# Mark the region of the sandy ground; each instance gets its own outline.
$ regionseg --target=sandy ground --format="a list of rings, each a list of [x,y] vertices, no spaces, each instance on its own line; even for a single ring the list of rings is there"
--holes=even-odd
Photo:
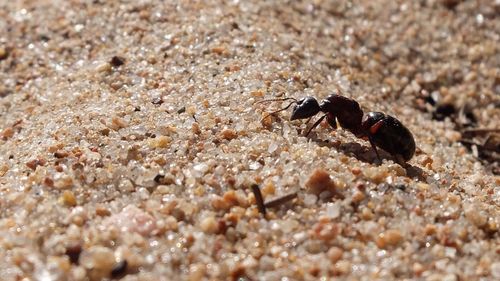
[[[29,1],[0,1],[0,270],[1,280],[285,280],[500,280],[500,179],[498,173],[498,136],[487,130],[500,128],[500,2],[495,0],[349,1]],[[262,120],[266,114],[287,104],[279,102],[255,103],[265,99],[313,96],[321,100],[334,92],[357,100],[365,111],[383,111],[396,117],[413,133],[418,149],[407,165],[398,165],[388,153],[381,152],[381,164],[368,143],[343,129],[333,130],[324,122],[306,138],[304,120],[289,121],[289,109]],[[296,193],[295,199],[268,207],[265,217],[259,212],[251,185],[259,186],[265,201]]]

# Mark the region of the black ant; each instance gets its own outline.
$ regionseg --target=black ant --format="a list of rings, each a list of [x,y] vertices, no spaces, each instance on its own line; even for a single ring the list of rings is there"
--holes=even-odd
[[[403,163],[409,161],[414,154],[416,146],[413,136],[409,130],[397,119],[381,112],[369,112],[365,115],[360,107],[359,103],[352,99],[336,94],[332,94],[320,103],[313,97],[306,97],[299,100],[292,98],[265,100],[260,102],[293,100],[290,104],[279,110],[275,111],[264,117],[264,119],[273,114],[285,110],[295,104],[290,120],[311,118],[320,112],[325,113],[313,125],[307,132],[306,136],[326,118],[327,122],[333,129],[337,129],[337,122],[342,128],[346,129],[359,138],[367,138],[376,154],[379,161],[382,162],[376,147],[381,148],[396,158],[398,162]]]

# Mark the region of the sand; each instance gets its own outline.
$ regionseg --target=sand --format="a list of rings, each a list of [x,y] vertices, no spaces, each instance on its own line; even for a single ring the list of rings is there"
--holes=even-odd
[[[328,1],[5,1],[0,2],[0,274],[2,280],[374,280],[500,280],[500,178],[498,174],[498,133],[500,118],[500,1],[394,1],[390,0]],[[399,119],[412,133],[418,148],[408,164],[399,164],[390,154],[381,151],[381,164],[368,142],[341,128],[334,130],[324,121],[307,138],[303,135],[312,122],[290,119],[291,109],[266,117],[268,113],[285,106],[286,102],[257,103],[266,99],[316,97],[319,101],[334,93],[357,100],[365,112],[382,111]],[[251,186],[258,187],[267,207],[259,206]]]

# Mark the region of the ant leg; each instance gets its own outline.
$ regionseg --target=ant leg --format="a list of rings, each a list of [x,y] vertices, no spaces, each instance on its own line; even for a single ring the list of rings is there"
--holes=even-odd
[[[382,161],[377,149],[376,146],[371,137],[368,138],[373,150],[374,150],[380,163],[382,163]]]
[[[315,122],[311,128],[309,129],[305,135],[307,137],[312,130],[320,124],[327,115],[326,114],[322,116],[319,120]]]
[[[272,112],[268,114],[264,117],[261,120],[261,121],[267,118],[272,115],[282,111],[286,110],[292,105],[296,103],[296,101],[294,101],[292,102],[285,107],[278,110]],[[293,98],[289,98],[287,99],[291,99]]]
[[[396,154],[394,157],[397,163],[404,168],[406,168],[408,164],[404,160],[404,159],[400,154]]]

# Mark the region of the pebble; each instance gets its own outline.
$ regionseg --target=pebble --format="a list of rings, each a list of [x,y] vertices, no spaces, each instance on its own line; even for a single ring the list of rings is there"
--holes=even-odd
[[[171,138],[166,136],[160,136],[156,138],[152,140],[151,139],[152,146],[155,148],[167,148],[170,146],[171,142]]]
[[[111,124],[108,126],[112,129],[116,131],[120,130],[120,129],[128,127],[128,122],[124,119],[120,117],[116,116],[114,116],[111,120]]]
[[[75,196],[72,191],[66,190],[65,190],[62,195],[62,201],[66,206],[73,207],[77,205],[76,197]]]
[[[6,140],[12,137],[13,137],[14,133],[14,129],[11,127],[7,127],[9,128],[5,128],[2,132],[1,135],[4,140]]]
[[[208,234],[213,234],[217,232],[218,230],[218,224],[216,220],[213,216],[209,216],[204,218],[203,218],[200,224],[200,228],[203,229],[201,230]]]
[[[118,67],[124,64],[125,62],[125,58],[124,58],[120,56],[113,56],[110,61],[110,64],[114,67]]]
[[[72,188],[74,184],[73,179],[70,175],[63,175],[54,180],[54,187],[58,189],[68,189]]]
[[[332,263],[335,263],[341,259],[343,255],[343,251],[341,248],[337,247],[333,247],[329,249],[327,253],[328,257]]]
[[[321,221],[312,226],[313,235],[313,238],[321,240],[328,241],[335,239],[340,232],[341,230],[339,224],[330,222],[328,221]]]
[[[8,56],[8,52],[5,47],[0,46],[0,61],[6,59]]]
[[[305,185],[306,185],[307,191],[313,194],[318,195],[323,192],[328,190],[329,191],[335,191],[335,184],[333,180],[331,179],[329,174],[326,170],[322,169],[317,169],[313,171],[313,172],[309,177]]]
[[[95,71],[96,70],[98,72],[103,73],[107,72],[111,72],[112,68],[111,64],[107,62],[105,62],[100,64],[96,67]]]
[[[238,136],[237,132],[231,129],[223,129],[221,133],[221,137],[226,140],[231,140],[237,138]]]
[[[80,265],[89,270],[91,275],[92,279],[102,279],[106,277],[110,276],[112,270],[115,263],[115,259],[113,251],[108,248],[100,246],[95,246],[83,251],[80,257],[79,261]]]
[[[104,224],[110,226],[114,226],[122,231],[127,232],[136,232],[141,235],[147,236],[153,233],[157,228],[156,222],[155,218],[138,208],[131,205],[126,207],[119,213],[113,215],[107,218]]]
[[[378,235],[375,242],[379,248],[385,248],[391,246],[396,246],[403,241],[404,238],[400,231],[398,230],[391,229],[384,232]]]

